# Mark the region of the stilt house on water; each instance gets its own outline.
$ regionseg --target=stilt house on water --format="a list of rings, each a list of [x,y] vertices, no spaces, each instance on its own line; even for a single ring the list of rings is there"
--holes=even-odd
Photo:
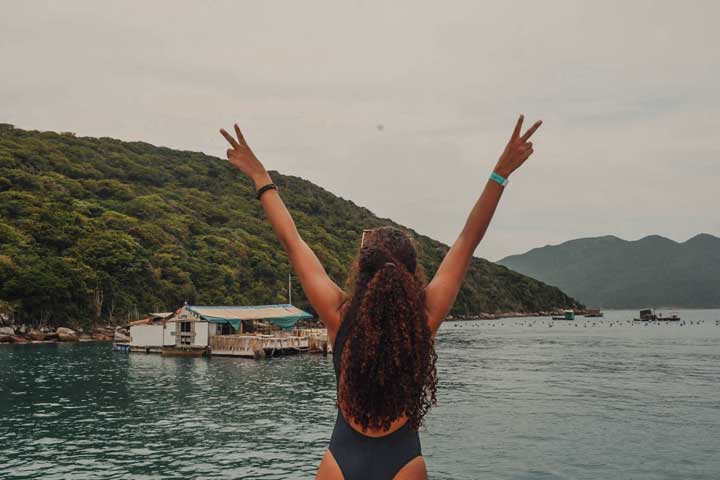
[[[191,356],[207,354],[249,357],[260,357],[285,353],[304,351],[308,349],[308,336],[292,330],[299,319],[312,319],[312,315],[289,304],[246,306],[201,306],[185,305],[176,311],[163,318],[156,316],[132,324],[130,328],[131,344],[130,351],[160,352],[164,355],[186,355]]]

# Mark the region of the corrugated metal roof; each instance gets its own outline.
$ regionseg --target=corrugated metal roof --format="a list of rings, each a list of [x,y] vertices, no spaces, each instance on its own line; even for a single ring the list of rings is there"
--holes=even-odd
[[[259,320],[263,319],[270,320],[290,317],[305,318],[312,318],[312,315],[290,304],[279,304],[277,305],[241,306],[200,306],[188,305],[187,308],[204,318],[236,320]]]
[[[143,325],[150,325],[154,322],[152,317],[148,317],[146,318],[129,322],[128,326]]]

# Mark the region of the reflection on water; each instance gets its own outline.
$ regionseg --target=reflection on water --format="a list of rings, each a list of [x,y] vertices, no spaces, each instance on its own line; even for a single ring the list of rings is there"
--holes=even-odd
[[[720,479],[720,325],[720,310],[680,312],[688,324],[641,325],[624,322],[636,312],[609,312],[604,319],[579,319],[574,323],[532,318],[444,324],[438,338],[440,387],[439,404],[431,413],[421,436],[432,479],[512,478],[517,479],[683,478]],[[312,478],[330,438],[334,417],[335,387],[330,357],[306,355],[259,361],[227,358],[165,358],[160,356],[111,352],[108,344],[0,345],[0,478],[220,478],[253,479]]]

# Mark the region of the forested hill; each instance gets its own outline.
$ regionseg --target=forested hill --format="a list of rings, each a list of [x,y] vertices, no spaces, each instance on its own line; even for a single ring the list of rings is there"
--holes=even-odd
[[[508,267],[560,287],[591,305],[619,308],[665,307],[720,307],[720,238],[707,234],[701,234],[681,243],[656,235],[649,236],[636,241],[626,241],[614,236],[576,239],[559,245],[538,248],[521,255],[510,256],[498,262]]]
[[[289,262],[264,215],[250,181],[224,160],[197,153],[108,138],[80,138],[72,134],[22,130],[0,123],[0,307],[13,308],[20,321],[62,324],[126,319],[149,311],[175,309],[185,301],[194,304],[262,304],[286,302]],[[317,253],[332,278],[342,285],[364,228],[394,224],[301,178],[270,172],[305,239]],[[572,305],[574,301],[557,289],[482,259],[474,259],[453,311],[457,314],[504,311],[532,311]],[[419,240],[421,262],[430,276],[449,247],[409,230]],[[296,279],[292,303],[310,309]]]

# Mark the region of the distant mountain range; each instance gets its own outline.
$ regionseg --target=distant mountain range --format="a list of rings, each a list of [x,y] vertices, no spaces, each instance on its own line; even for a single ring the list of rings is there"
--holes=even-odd
[[[681,243],[656,235],[651,235],[636,241],[627,241],[614,236],[575,239],[558,245],[533,249],[526,253],[507,257],[496,263],[516,271],[558,287],[586,305],[609,308],[674,307],[720,307],[720,238],[707,234],[699,234]]]

